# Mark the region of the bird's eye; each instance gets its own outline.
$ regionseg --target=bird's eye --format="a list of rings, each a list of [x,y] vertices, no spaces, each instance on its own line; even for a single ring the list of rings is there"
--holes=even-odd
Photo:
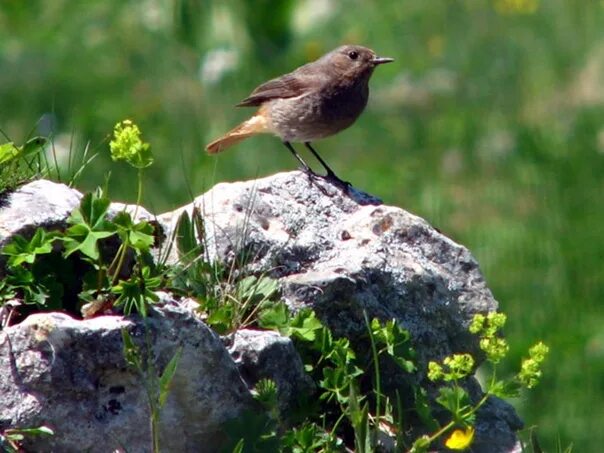
[[[348,57],[353,60],[355,60],[357,59],[359,55],[357,51],[352,51],[348,52]]]

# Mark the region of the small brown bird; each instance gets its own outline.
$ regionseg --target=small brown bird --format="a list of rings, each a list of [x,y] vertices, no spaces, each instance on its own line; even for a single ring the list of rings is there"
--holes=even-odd
[[[271,80],[259,86],[237,106],[259,106],[256,114],[207,146],[208,153],[213,154],[223,151],[234,144],[259,133],[272,133],[279,137],[309,175],[316,175],[294,149],[290,142],[303,142],[326,170],[327,178],[344,184],[311,146],[311,142],[337,133],[353,124],[366,106],[368,97],[368,82],[376,66],[393,61],[393,59],[377,57],[374,51],[364,47],[355,45],[344,45],[328,53],[317,60],[302,66],[290,73]]]

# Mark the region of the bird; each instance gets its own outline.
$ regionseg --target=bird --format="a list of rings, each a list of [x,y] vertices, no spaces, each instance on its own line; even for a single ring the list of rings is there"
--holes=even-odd
[[[255,114],[222,136],[207,145],[206,149],[209,154],[216,154],[247,138],[263,133],[271,133],[277,136],[302,166],[302,170],[310,176],[318,176],[293,148],[292,142],[303,143],[325,169],[326,173],[325,178],[347,186],[351,184],[341,180],[314,149],[311,142],[333,135],[351,126],[364,110],[367,103],[369,92],[368,82],[377,66],[394,61],[393,58],[378,57],[372,49],[358,45],[343,45],[333,50],[316,60],[299,67],[291,72],[263,83],[253,90],[251,94],[237,105],[237,107],[259,107]]]

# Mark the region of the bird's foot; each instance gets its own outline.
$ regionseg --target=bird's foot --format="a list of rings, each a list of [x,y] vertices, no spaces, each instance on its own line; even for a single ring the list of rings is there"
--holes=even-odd
[[[350,182],[340,179],[336,174],[332,172],[328,172],[324,179],[340,189],[345,193],[348,193],[350,188],[353,186]]]
[[[298,170],[305,174],[308,178],[309,185],[314,185],[325,195],[329,195],[325,188],[318,182],[324,179],[325,177],[316,173],[308,167],[304,167],[300,166]]]

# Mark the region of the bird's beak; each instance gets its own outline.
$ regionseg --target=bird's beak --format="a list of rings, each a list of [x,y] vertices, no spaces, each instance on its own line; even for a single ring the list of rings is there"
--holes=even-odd
[[[381,57],[374,57],[371,61],[374,65],[378,65],[388,63],[394,61],[394,59],[393,58]]]

